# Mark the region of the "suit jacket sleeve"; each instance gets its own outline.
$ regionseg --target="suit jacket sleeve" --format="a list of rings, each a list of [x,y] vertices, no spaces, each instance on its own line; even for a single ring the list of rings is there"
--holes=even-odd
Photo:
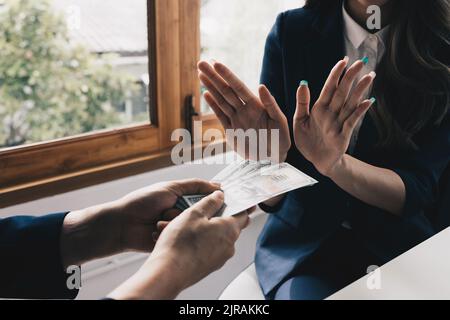
[[[439,185],[440,178],[450,161],[450,115],[449,113],[439,127],[429,129],[415,142],[418,146],[418,150],[408,154],[404,163],[396,167],[390,168],[402,178],[406,188],[406,200],[403,212],[404,217],[412,216],[430,208],[434,205],[438,197]]]
[[[13,217],[0,220],[0,298],[30,298],[53,299],[74,299],[79,291],[68,289],[66,283],[68,275],[64,270],[61,262],[60,249],[60,235],[63,221],[67,213],[63,213],[39,217],[29,217],[25,216]]]

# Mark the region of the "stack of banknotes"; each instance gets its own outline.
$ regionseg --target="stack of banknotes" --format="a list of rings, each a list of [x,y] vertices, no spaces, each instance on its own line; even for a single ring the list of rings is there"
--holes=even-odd
[[[318,182],[287,163],[273,164],[268,161],[259,162],[247,160],[239,160],[229,165],[212,179],[212,182],[220,183],[225,196],[225,204],[218,216],[231,216],[239,213],[275,197],[297,189],[313,185]],[[180,210],[183,211],[192,206],[207,196],[205,195],[186,195],[179,198],[175,207]]]

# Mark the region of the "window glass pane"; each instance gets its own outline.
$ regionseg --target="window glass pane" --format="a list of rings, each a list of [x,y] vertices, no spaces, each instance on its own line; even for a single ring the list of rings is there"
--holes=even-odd
[[[119,0],[0,0],[0,148],[50,140],[74,135],[149,121],[148,102],[149,77],[148,72],[147,0]]]
[[[279,13],[291,9],[300,7],[304,5],[304,0],[244,0],[202,0],[201,19],[201,58],[207,60],[214,59],[224,63],[237,73],[240,77],[252,90],[256,90],[259,83],[265,40]],[[209,110],[204,101],[202,101],[202,111],[207,112]]]

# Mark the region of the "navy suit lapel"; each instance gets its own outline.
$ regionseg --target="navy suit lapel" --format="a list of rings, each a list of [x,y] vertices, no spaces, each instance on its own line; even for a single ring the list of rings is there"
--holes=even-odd
[[[369,161],[369,159],[373,157],[373,152],[375,147],[378,142],[379,138],[378,132],[374,120],[369,112],[365,117],[359,132],[357,143],[356,143],[354,155],[361,160]]]

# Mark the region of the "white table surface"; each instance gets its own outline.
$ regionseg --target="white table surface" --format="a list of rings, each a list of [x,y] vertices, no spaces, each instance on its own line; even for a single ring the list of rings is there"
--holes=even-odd
[[[433,299],[442,300],[450,299],[450,228],[449,228],[380,268],[378,271],[380,288],[378,289],[369,289],[368,283],[373,285],[376,274],[369,275],[361,279],[328,298],[330,300],[394,300],[398,299],[403,300],[416,300],[421,299],[428,300]]]

